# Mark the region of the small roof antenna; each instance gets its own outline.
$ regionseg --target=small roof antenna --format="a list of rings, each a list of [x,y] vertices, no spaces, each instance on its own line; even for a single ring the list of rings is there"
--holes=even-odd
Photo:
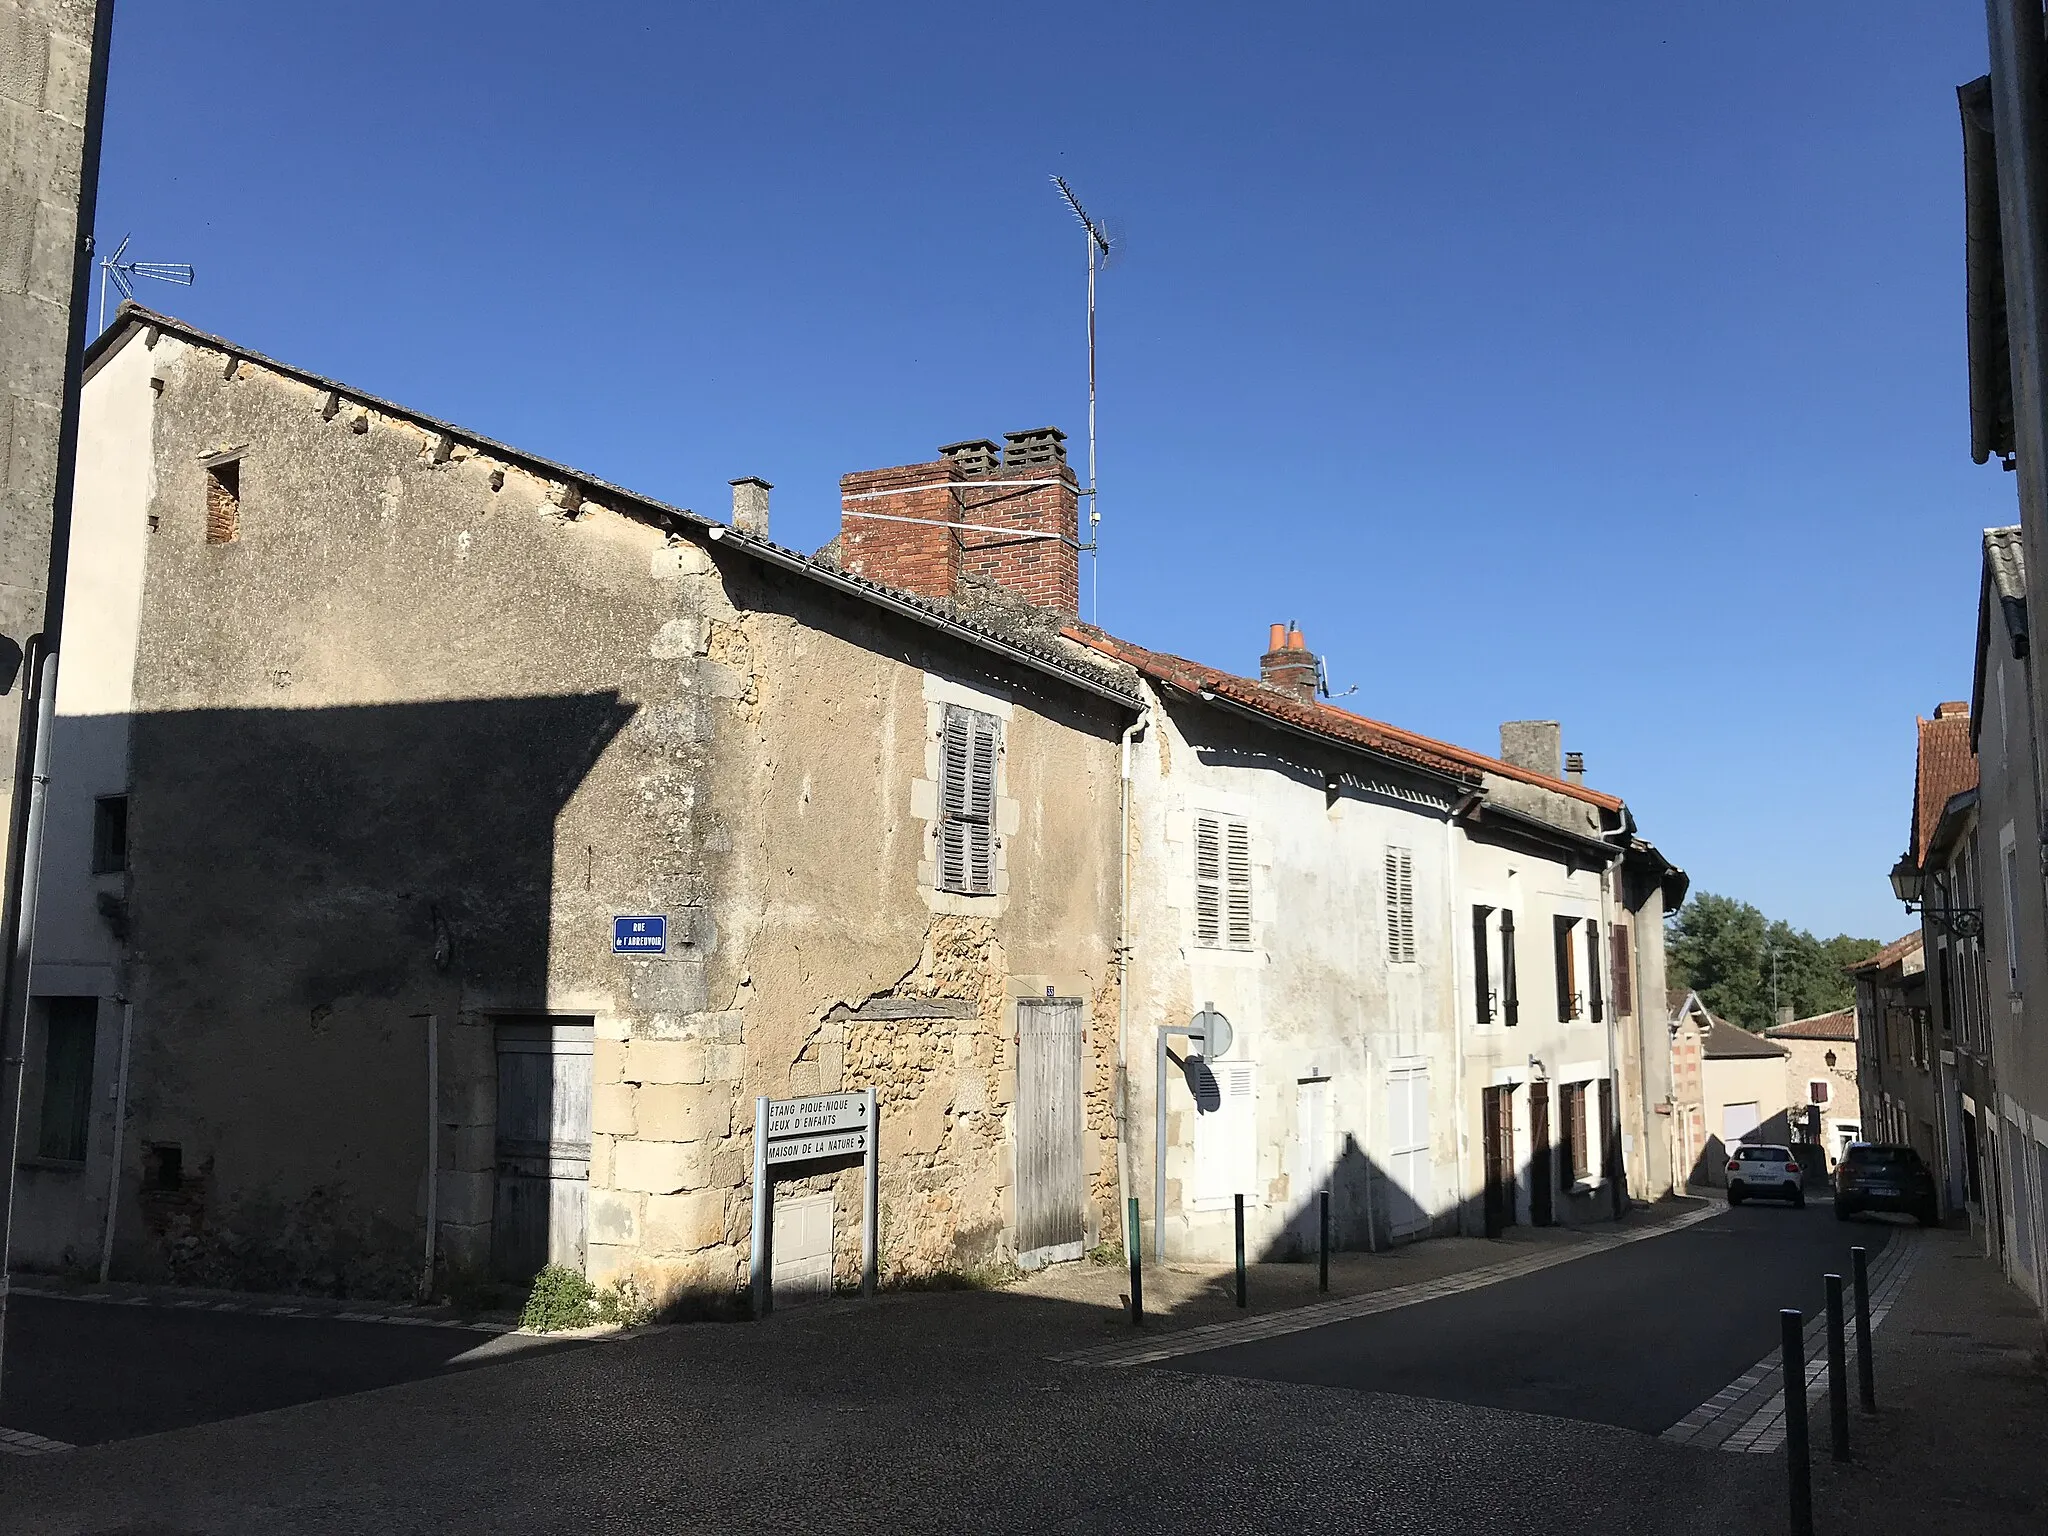
[[[1090,498],[1089,541],[1083,548],[1091,555],[1091,618],[1099,621],[1099,498],[1097,494],[1096,438],[1096,283],[1098,272],[1106,270],[1113,255],[1120,254],[1122,241],[1113,239],[1102,224],[1088,214],[1065,179],[1056,173],[1051,179],[1086,233],[1087,271],[1088,442],[1089,485],[1083,493]]]
[[[100,260],[99,330],[104,331],[106,324],[107,289],[110,282],[126,300],[134,301],[133,279],[144,278],[190,287],[195,281],[195,269],[188,264],[127,261],[122,260],[133,235],[125,235],[113,254]]]

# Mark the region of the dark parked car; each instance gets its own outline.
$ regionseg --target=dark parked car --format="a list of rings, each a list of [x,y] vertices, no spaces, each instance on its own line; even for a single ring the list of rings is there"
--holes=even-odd
[[[1933,1225],[1939,1220],[1939,1206],[1934,1177],[1918,1153],[1908,1145],[1853,1143],[1846,1148],[1835,1171],[1835,1213],[1840,1221],[1864,1210],[1893,1211],[1913,1215],[1924,1225]]]
[[[1804,1207],[1803,1170],[1793,1150],[1783,1145],[1742,1144],[1737,1147],[1726,1166],[1729,1205],[1739,1205],[1749,1198],[1785,1198],[1798,1207]]]

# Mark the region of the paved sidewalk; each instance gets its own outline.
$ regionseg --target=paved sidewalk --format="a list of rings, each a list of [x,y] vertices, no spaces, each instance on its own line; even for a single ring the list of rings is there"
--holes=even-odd
[[[1269,1319],[1301,1309],[1340,1309],[1345,1302],[1413,1288],[1453,1285],[1459,1278],[1508,1266],[1533,1269],[1606,1249],[1617,1239],[1674,1229],[1725,1209],[1725,1203],[1688,1198],[1635,1207],[1621,1223],[1601,1223],[1583,1228],[1512,1228],[1499,1240],[1444,1236],[1375,1253],[1342,1252],[1332,1255],[1329,1293],[1319,1293],[1316,1261],[1248,1265],[1248,1307],[1242,1311],[1235,1306],[1234,1269],[1230,1264],[1155,1263],[1147,1252],[1143,1272],[1145,1329],[1137,1333],[1128,1321],[1128,1272],[1121,1264],[1056,1266],[1004,1288],[1005,1294],[1067,1304],[1077,1336],[1066,1348],[1077,1358],[1099,1346],[1105,1354],[1121,1353],[1124,1346],[1191,1329],[1244,1324],[1263,1329]]]
[[[1910,1275],[1872,1349],[1879,1411],[1874,1421],[1852,1411],[1850,1465],[1831,1462],[1825,1408],[1813,1423],[1816,1524],[1821,1532],[1856,1532],[1858,1536],[1939,1536],[1945,1533],[2040,1532],[2048,1529],[2048,1373],[2038,1312],[1958,1230],[1924,1232]]]

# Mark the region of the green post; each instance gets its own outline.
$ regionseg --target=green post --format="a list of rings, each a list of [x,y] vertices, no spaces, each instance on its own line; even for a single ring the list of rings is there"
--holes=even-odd
[[[1137,1197],[1133,1196],[1128,1199],[1128,1234],[1126,1244],[1130,1276],[1130,1316],[1134,1326],[1143,1326],[1142,1265],[1142,1251],[1139,1204]]]
[[[1247,1306],[1245,1233],[1244,1214],[1244,1196],[1240,1193],[1234,1196],[1236,1285],[1236,1305],[1241,1309]]]

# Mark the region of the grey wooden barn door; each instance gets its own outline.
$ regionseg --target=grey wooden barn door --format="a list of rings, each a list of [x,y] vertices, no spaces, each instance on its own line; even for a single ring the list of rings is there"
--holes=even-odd
[[[584,1266],[590,1140],[593,1028],[589,1021],[540,1020],[500,1023],[497,1030],[496,1189],[492,1246],[493,1268],[502,1277],[524,1281],[551,1263],[581,1272]]]
[[[1084,1030],[1081,998],[1024,999],[1018,1003],[1019,1048],[1016,1115],[1016,1167],[1017,1243],[1020,1263],[1030,1265],[1079,1258],[1084,1250],[1086,1190],[1083,1163],[1082,1063]]]

